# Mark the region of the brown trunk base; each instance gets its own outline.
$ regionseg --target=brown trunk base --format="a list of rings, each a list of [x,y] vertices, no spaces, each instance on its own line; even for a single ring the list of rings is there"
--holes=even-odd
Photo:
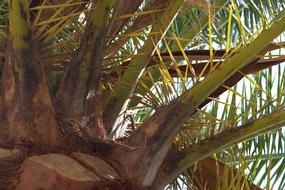
[[[69,190],[91,190],[95,189],[102,190],[145,190],[149,188],[140,187],[140,185],[134,183],[136,180],[129,179],[125,180],[114,170],[112,166],[100,158],[95,156],[78,152],[75,152],[68,156],[61,154],[48,154],[26,157],[24,152],[16,149],[12,150],[0,149],[0,189],[35,190],[43,189],[44,190],[52,189]]]

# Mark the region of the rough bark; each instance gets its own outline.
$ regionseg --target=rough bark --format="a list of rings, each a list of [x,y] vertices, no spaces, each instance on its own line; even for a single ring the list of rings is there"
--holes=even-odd
[[[8,52],[8,56],[6,60],[2,78],[2,92],[1,121],[0,140],[3,145],[12,142],[16,144],[29,143],[37,145],[54,145],[59,146],[62,142],[61,133],[57,124],[54,118],[54,114],[49,95],[46,82],[39,60],[33,53],[33,48],[30,24],[29,25],[28,1],[9,1],[10,33]]]
[[[33,156],[28,158],[22,165],[22,173],[16,185],[15,189],[22,190],[28,189],[32,190],[43,189],[67,189],[74,190],[83,189],[90,190],[95,188],[99,188],[97,184],[100,179],[96,175],[89,171],[77,162],[69,157],[63,155],[51,154],[47,154],[49,155]]]
[[[251,54],[255,54],[276,35],[276,31],[267,38],[265,42],[255,44],[259,47],[248,53],[242,48],[241,65],[224,64],[218,67],[217,74],[206,73],[210,78],[194,87],[184,96],[177,99],[177,101],[161,109],[127,140],[119,143],[106,140],[105,124],[110,132],[117,119],[133,92],[154,50],[153,43],[157,44],[176,14],[183,4],[183,0],[174,1],[170,0],[150,1],[158,4],[157,8],[168,5],[159,22],[155,21],[154,32],[159,32],[154,39],[149,39],[140,54],[136,55],[128,66],[127,70],[120,78],[114,91],[105,100],[103,107],[105,116],[104,121],[102,117],[100,84],[101,76],[101,65],[104,57],[103,52],[107,40],[108,22],[113,4],[113,0],[96,1],[96,8],[90,12],[87,24],[78,49],[66,73],[57,96],[57,111],[64,123],[60,128],[56,119],[40,59],[35,52],[38,46],[33,40],[39,33],[33,36],[30,21],[35,19],[36,15],[32,18],[29,17],[29,0],[24,0],[19,1],[9,0],[9,38],[4,71],[1,84],[0,119],[0,146],[12,148],[16,147],[20,150],[0,150],[0,187],[14,189],[92,189],[127,190],[136,189],[141,190],[163,188],[162,183],[155,187],[156,177],[161,177],[159,172],[161,168],[172,177],[165,182],[173,179],[184,170],[200,159],[209,155],[219,148],[241,139],[239,131],[235,129],[226,133],[227,138],[217,143],[212,139],[206,139],[204,143],[198,144],[187,150],[173,153],[173,157],[167,157],[171,141],[181,128],[185,118],[194,113],[204,100],[219,89],[223,83],[231,79],[230,75],[235,73],[249,62],[256,64],[256,58],[251,59]],[[119,15],[134,12],[142,1],[138,0],[130,7],[119,6]],[[109,30],[113,34],[121,30],[123,23],[118,22]],[[268,125],[279,121],[285,117],[283,113],[268,121]],[[256,128],[245,128],[241,137],[256,134],[247,132]],[[62,9],[65,15],[78,8],[71,6],[72,10]],[[71,120],[69,128],[65,126],[67,118]],[[211,79],[216,78],[218,82],[213,85]],[[55,15],[52,11],[42,16]],[[284,18],[283,23],[277,30],[284,29]],[[208,141],[213,147],[204,146]],[[68,2],[61,0],[57,0],[49,2]],[[232,62],[239,64],[236,57]],[[228,85],[236,83],[236,79]],[[71,124],[78,121],[77,126]],[[89,123],[96,127],[89,127]],[[179,163],[185,164],[181,168]],[[175,160],[174,164],[168,162]]]
[[[26,157],[26,155],[23,151],[16,149],[10,150],[2,149],[1,147],[0,152],[0,189],[11,189],[15,186],[16,182],[20,175],[19,169],[20,169],[22,163]]]
[[[87,26],[81,40],[80,46],[73,58],[69,67],[64,77],[56,96],[56,110],[59,115],[64,118],[71,118],[79,121],[85,127],[89,127],[94,129],[96,135],[103,138],[107,135],[102,125],[102,117],[100,111],[100,106],[101,102],[99,89],[101,73],[101,66],[103,59],[102,53],[105,43],[108,26],[107,25],[113,1],[109,0],[110,1],[100,1],[96,6],[94,11],[90,16],[87,22]]]

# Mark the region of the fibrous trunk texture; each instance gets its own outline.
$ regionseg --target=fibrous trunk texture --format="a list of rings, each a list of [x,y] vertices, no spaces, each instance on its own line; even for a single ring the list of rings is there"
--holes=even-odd
[[[10,26],[9,24],[10,37],[8,47],[8,53],[5,59],[5,65],[2,77],[1,101],[0,130],[1,144],[5,146],[6,143],[21,144],[54,145],[59,146],[62,142],[60,131],[55,119],[47,86],[39,58],[34,54],[32,42],[31,30],[29,20],[28,1],[9,1],[9,8]]]

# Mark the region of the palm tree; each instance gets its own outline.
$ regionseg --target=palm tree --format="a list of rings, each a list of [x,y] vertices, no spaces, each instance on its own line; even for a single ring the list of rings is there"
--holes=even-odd
[[[189,189],[285,189],[284,132],[281,127],[285,125],[285,77],[284,58],[285,4],[283,0],[260,1],[256,0],[217,0],[211,1],[177,0],[37,0],[1,0],[0,61],[1,65],[0,134],[0,188],[5,189]]]

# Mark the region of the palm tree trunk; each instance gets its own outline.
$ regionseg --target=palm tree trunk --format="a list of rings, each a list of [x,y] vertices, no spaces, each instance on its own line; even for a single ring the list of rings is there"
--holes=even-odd
[[[2,78],[2,87],[1,128],[0,133],[2,144],[14,143],[12,144],[27,144],[31,143],[35,145],[48,145],[50,146],[63,144],[62,143],[61,133],[54,117],[54,114],[45,78],[42,70],[40,61],[37,57],[33,50],[33,40],[31,34],[31,29],[29,21],[28,0],[21,1],[9,1],[9,18],[10,22],[9,26],[10,36],[8,48],[9,55],[6,59],[5,65]]]

